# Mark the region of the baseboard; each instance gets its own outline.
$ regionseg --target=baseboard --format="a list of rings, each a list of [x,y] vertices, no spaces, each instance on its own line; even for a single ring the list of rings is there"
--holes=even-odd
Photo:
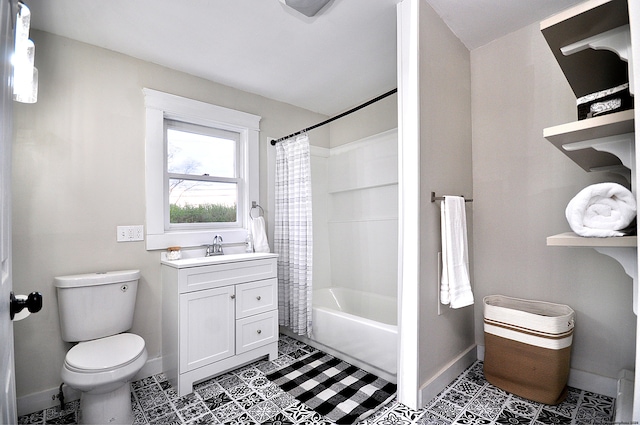
[[[59,406],[60,401],[56,398],[59,392],[59,386],[35,393],[34,393],[17,398],[17,412],[18,416],[24,415],[44,410],[52,407]],[[76,390],[64,385],[63,390],[65,402],[68,402],[79,399],[80,393]]]
[[[477,353],[476,346],[474,345],[467,349],[447,364],[433,377],[420,388],[419,395],[418,406],[422,408],[452,382],[466,369],[474,363],[477,359]]]
[[[53,407],[59,406],[59,399],[55,398],[58,394],[60,389],[58,385],[57,387],[44,390],[17,398],[17,414],[20,416],[47,409]],[[162,357],[155,358],[147,361],[140,371],[133,379],[134,381],[158,374],[162,372]],[[63,389],[65,402],[69,402],[80,398],[80,392],[64,384]]]
[[[582,371],[577,369],[571,368],[568,380],[568,385],[575,388],[592,392],[616,398],[618,393],[618,382],[617,378],[612,378],[599,375],[589,372]],[[484,361],[485,346],[478,346],[477,353],[478,360]]]
[[[148,359],[145,364],[138,373],[133,379],[133,381],[139,380],[148,377],[158,374],[162,372],[162,357],[157,357],[152,359]]]
[[[623,424],[624,423],[632,423],[633,415],[634,382],[635,376],[633,372],[626,370],[621,370],[619,374],[618,385],[618,395],[616,401],[616,408],[615,423]]]

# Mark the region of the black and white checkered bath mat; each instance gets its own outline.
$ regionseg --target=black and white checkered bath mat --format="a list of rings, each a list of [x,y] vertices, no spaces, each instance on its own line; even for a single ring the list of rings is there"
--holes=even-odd
[[[289,365],[267,375],[267,378],[275,383],[288,393],[320,414],[338,424],[352,424],[369,416],[382,406],[395,397],[396,385],[338,359],[321,351],[317,351],[306,356]]]

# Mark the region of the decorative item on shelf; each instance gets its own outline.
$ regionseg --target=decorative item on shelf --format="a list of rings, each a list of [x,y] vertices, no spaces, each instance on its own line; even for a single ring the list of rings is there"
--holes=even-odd
[[[177,246],[172,246],[174,247],[168,247],[167,250],[167,260],[177,260],[181,259],[181,247]]]
[[[586,95],[577,99],[578,119],[581,120],[630,109],[634,108],[634,101],[629,91],[629,84],[627,83],[605,90],[600,91]]]

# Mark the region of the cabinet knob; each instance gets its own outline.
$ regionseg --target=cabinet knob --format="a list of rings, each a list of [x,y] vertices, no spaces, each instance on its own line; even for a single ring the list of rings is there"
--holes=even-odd
[[[261,296],[257,296],[256,298],[259,302],[261,300]]]
[[[234,294],[230,296],[231,299],[235,299],[236,297],[236,295]]]
[[[261,334],[261,330],[259,328],[257,331],[258,334]]]

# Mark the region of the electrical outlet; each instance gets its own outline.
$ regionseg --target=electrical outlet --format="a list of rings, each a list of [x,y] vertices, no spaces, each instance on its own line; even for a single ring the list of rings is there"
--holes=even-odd
[[[123,242],[140,241],[144,240],[143,231],[143,225],[137,225],[133,226],[117,226],[117,242]]]
[[[143,231],[143,225],[135,225],[137,226],[133,226],[133,236],[135,241],[140,241],[144,240]]]

